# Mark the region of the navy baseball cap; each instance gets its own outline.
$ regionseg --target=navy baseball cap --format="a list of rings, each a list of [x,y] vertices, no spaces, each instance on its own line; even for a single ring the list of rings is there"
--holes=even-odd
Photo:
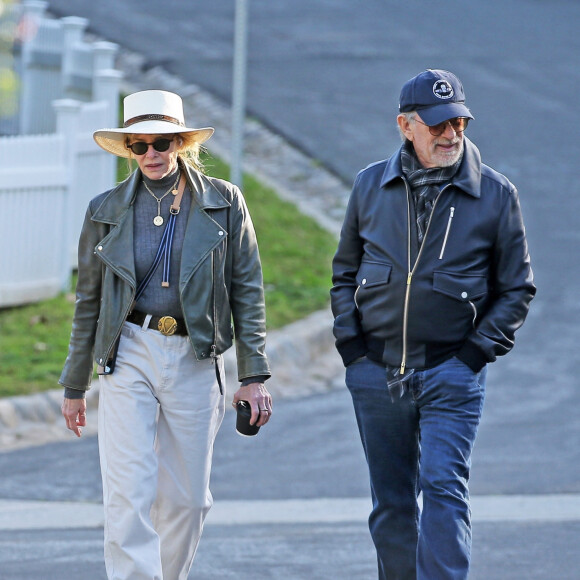
[[[414,111],[418,112],[422,120],[430,127],[456,117],[474,118],[465,104],[465,94],[461,81],[452,73],[444,70],[434,69],[428,69],[407,81],[403,86],[400,94],[399,109],[401,113]]]

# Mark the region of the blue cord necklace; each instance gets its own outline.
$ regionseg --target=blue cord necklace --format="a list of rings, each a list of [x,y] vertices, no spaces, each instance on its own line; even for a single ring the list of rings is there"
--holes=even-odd
[[[170,209],[170,215],[167,223],[155,258],[147,273],[137,288],[135,301],[139,300],[156,271],[163,259],[163,266],[162,287],[169,287],[171,252],[174,234],[176,218],[180,211],[180,204],[185,189],[186,181],[184,175],[178,175],[179,185],[174,199]]]

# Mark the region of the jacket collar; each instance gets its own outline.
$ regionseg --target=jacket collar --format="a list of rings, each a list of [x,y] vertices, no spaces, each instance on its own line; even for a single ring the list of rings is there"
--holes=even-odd
[[[202,209],[214,209],[227,207],[231,205],[214,184],[214,180],[209,178],[205,175],[186,166],[186,175],[190,188],[193,192],[198,205]]]
[[[125,180],[108,192],[101,204],[92,216],[93,221],[108,223],[114,225],[118,225],[132,204],[142,177],[140,170],[136,170]],[[209,178],[185,165],[185,174],[197,206],[202,209],[212,209],[229,206],[230,204],[213,184]]]
[[[141,177],[141,171],[135,171],[129,177],[107,193],[104,198],[101,204],[92,216],[92,220],[95,221],[118,225],[132,203],[134,199]]]
[[[453,185],[470,195],[474,197],[479,198],[481,194],[481,157],[478,149],[468,138],[464,137],[464,150],[462,163],[452,181]],[[386,165],[381,181],[381,187],[385,187],[390,183],[395,180],[404,178],[401,161],[401,146],[397,153],[387,160]]]

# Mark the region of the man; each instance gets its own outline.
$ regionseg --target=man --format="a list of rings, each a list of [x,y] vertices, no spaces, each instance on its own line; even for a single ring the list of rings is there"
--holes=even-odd
[[[478,149],[463,134],[471,117],[460,80],[447,70],[427,70],[409,80],[402,88],[397,123],[404,141],[398,153],[361,171],[356,178],[333,264],[333,287],[331,291],[336,345],[346,367],[346,382],[350,392],[369,469],[373,507],[368,523],[378,556],[379,579],[396,580],[457,580],[467,578],[470,561],[471,532],[468,487],[471,455],[483,405],[487,364],[512,349],[515,332],[523,323],[535,292],[517,191],[507,178],[482,163]],[[422,492],[422,512],[417,505],[418,492]]]

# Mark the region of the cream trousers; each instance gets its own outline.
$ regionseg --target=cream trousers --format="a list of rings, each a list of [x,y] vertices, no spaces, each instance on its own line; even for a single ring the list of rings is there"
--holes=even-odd
[[[186,336],[163,336],[160,332],[126,322],[123,327],[114,374],[100,377],[98,434],[105,514],[105,563],[109,580],[186,580],[201,536],[204,519],[212,504],[209,483],[214,441],[225,412],[225,398],[219,390],[212,360],[197,361]],[[223,382],[223,360],[220,356],[218,361]]]

